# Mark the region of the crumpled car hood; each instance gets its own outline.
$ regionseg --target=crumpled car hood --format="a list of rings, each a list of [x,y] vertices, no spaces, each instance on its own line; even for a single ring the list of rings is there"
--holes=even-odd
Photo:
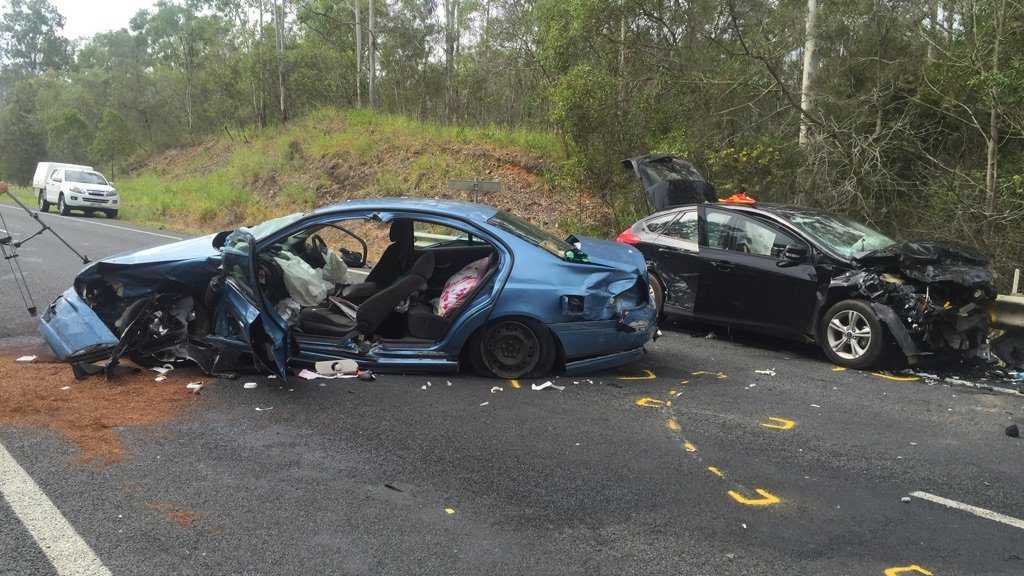
[[[970,288],[982,288],[994,290],[994,275],[987,257],[972,249],[948,243],[928,241],[898,243],[889,247],[870,252],[855,260],[855,264],[868,268],[896,268],[908,277],[927,284],[947,282]]]
[[[219,255],[219,251],[213,246],[213,239],[217,234],[211,234],[206,236],[184,240],[147,249],[118,255],[103,259],[99,262],[111,265],[136,265],[175,261],[207,257]]]

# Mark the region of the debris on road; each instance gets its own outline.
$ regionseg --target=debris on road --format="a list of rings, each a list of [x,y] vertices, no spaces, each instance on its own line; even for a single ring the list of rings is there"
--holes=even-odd
[[[167,376],[162,374],[160,375],[159,375],[154,378],[154,382],[162,382],[166,380]]]
[[[712,340],[717,339],[717,336],[714,331],[711,331],[703,337],[707,340]]]
[[[482,402],[484,403],[480,403],[479,406],[482,407],[489,405],[489,402]]]
[[[203,387],[203,382],[193,382],[186,385],[187,389],[194,394],[198,394]]]
[[[446,382],[446,386],[450,387],[452,386],[452,382],[449,380],[447,381]]]
[[[564,386],[559,386],[554,384],[550,380],[538,385],[535,383],[531,385],[532,390],[537,391],[543,390],[549,388],[555,389],[562,392],[565,388]]]
[[[63,390],[69,390],[72,388],[69,386],[64,386],[60,389]]]
[[[911,498],[908,496],[904,496],[901,498],[901,502],[904,503],[909,503],[911,502]]]
[[[498,386],[494,386],[490,389],[490,393],[493,394],[497,392],[502,392],[504,389]]]
[[[445,507],[444,510],[448,515],[454,515],[456,512],[455,508],[449,507]]]
[[[762,375],[772,376],[776,376],[776,371],[773,369],[764,369],[760,370],[754,370],[754,373]]]
[[[319,361],[314,364],[314,369],[316,373],[326,376],[330,376],[338,374],[353,374],[357,372],[359,368],[357,363],[350,359],[341,359],[339,360]]]
[[[247,382],[243,384],[243,389],[253,389],[257,388],[258,384],[255,382]]]
[[[24,355],[17,358],[15,362],[25,363],[29,363],[33,362],[37,359],[37,355]]]
[[[1020,438],[1020,430],[1018,424],[1012,424],[1005,429],[1005,434],[1010,437],[1016,438]]]
[[[156,366],[149,369],[161,375],[165,375],[170,372],[175,368],[170,364],[166,364],[162,366]]]
[[[264,408],[260,407],[255,407],[255,410],[259,412],[264,411],[269,411],[273,409],[273,407],[268,407]]]

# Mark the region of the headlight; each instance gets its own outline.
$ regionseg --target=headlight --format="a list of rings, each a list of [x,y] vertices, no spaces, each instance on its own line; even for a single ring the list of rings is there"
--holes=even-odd
[[[117,190],[115,189],[113,189],[107,192],[107,196],[116,196],[117,194]]]

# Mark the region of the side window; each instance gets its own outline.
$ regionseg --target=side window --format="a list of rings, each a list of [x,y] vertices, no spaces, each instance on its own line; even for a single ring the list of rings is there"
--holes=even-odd
[[[649,232],[657,234],[663,234],[666,227],[678,216],[678,212],[671,212],[651,218],[644,223],[644,228]]]
[[[737,215],[732,223],[733,241],[732,249],[756,255],[766,256],[774,258],[781,258],[787,246],[803,246],[802,242],[785,232],[746,216]]]
[[[727,212],[712,210],[708,210],[706,214],[707,242],[707,246],[711,248],[724,249],[729,249],[729,229],[728,225],[734,215]]]
[[[447,246],[478,245],[486,244],[482,239],[475,238],[465,231],[440,224],[422,221],[413,221],[413,228],[414,241],[417,248],[425,248]]]
[[[671,222],[662,229],[661,234],[668,236],[674,239],[695,244],[698,242],[698,219],[696,210],[692,210],[682,214],[679,218]]]

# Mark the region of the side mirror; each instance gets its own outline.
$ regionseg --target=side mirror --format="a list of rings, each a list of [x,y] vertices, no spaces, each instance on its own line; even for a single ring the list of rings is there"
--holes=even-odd
[[[365,266],[365,256],[361,253],[342,248],[341,251],[341,257],[343,262],[350,268],[361,268]]]
[[[798,265],[804,262],[808,259],[808,250],[806,246],[798,245],[790,245],[792,246],[787,246],[777,263],[777,267],[790,267]]]

